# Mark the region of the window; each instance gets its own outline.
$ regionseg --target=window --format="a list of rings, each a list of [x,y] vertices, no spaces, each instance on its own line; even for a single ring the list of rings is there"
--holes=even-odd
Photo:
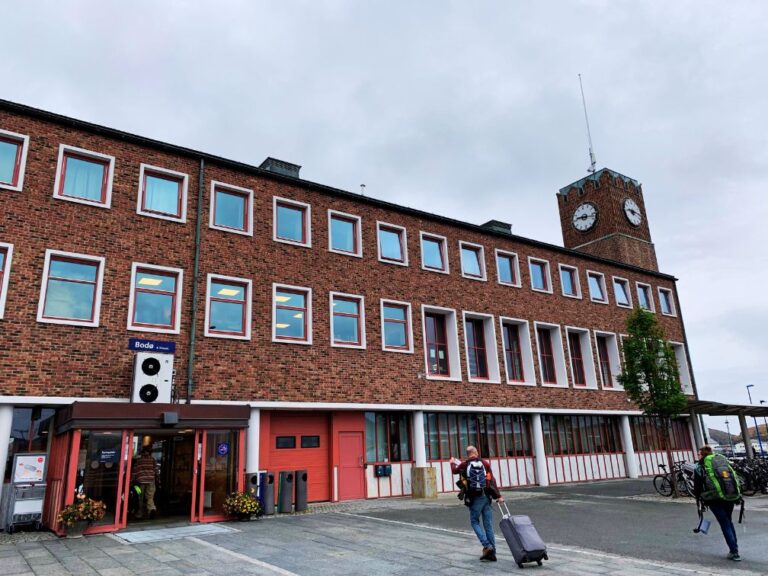
[[[207,279],[207,290],[206,313],[205,335],[211,337],[242,339],[246,340],[250,339],[251,325],[251,280],[208,274]]]
[[[410,414],[387,412],[381,413],[365,412],[366,463],[387,462],[411,461],[410,436]]]
[[[13,250],[13,245],[4,243],[0,243],[0,319],[4,318],[4,311],[8,288]]]
[[[567,386],[567,380],[565,372],[565,363],[560,326],[534,322],[537,337],[540,371],[543,385]]]
[[[527,321],[508,318],[501,318],[501,324],[504,352],[504,357],[508,383],[535,385],[535,380],[529,329],[529,325]]]
[[[460,381],[461,377],[458,342],[458,336],[456,324],[456,311],[451,309],[423,305],[422,310],[425,355],[426,377],[430,379],[436,379]]]
[[[137,213],[143,215],[179,222],[186,222],[186,218],[188,182],[188,175],[152,166],[140,164],[140,178],[137,205]]]
[[[94,327],[99,326],[100,305],[105,258],[50,250],[46,250],[42,286],[37,318],[37,322],[53,323]]]
[[[484,249],[482,246],[463,242],[459,242],[461,258],[462,276],[469,278],[481,280],[485,280],[486,278],[484,255]]]
[[[603,389],[620,389],[616,377],[620,370],[620,363],[616,335],[609,333],[596,332],[595,337],[598,355],[599,369]]]
[[[328,211],[329,223],[329,251],[344,254],[362,257],[361,222],[360,217],[331,210]]]
[[[364,299],[360,296],[330,292],[331,308],[331,346],[355,348],[365,348],[364,311]]]
[[[211,201],[209,221],[210,228],[249,236],[253,236],[253,190],[225,184],[214,180],[211,184]]]
[[[561,264],[559,264],[559,268],[562,293],[565,296],[573,298],[581,298],[581,291],[577,268]]]
[[[382,336],[382,349],[387,351],[406,352],[413,352],[413,341],[411,323],[411,307],[409,303],[381,300]]]
[[[111,207],[111,197],[114,166],[115,161],[114,157],[64,145],[60,145],[58,165],[54,190],[55,198],[107,208]]]
[[[287,342],[303,344],[312,344],[312,327],[311,289],[293,286],[273,284],[273,303],[272,340],[276,342]]]
[[[686,354],[685,347],[682,343],[670,342],[670,344],[674,352],[677,363],[682,391],[687,394],[693,394],[693,388]]]
[[[530,429],[530,416],[518,414],[462,413],[430,413],[424,412],[424,431],[426,443],[427,461],[445,461],[452,457],[464,458],[466,445],[475,445],[483,458],[503,457],[518,458],[533,456],[533,445]],[[520,484],[533,482],[532,475],[522,472],[519,479]]]
[[[446,239],[442,236],[427,234],[421,231],[421,246],[422,268],[427,270],[449,274],[449,267],[446,249]]]
[[[529,257],[529,268],[531,279],[531,288],[535,291],[550,293],[552,292],[549,268],[549,263],[545,260],[536,259]]]
[[[520,281],[518,257],[515,253],[501,251],[496,249],[496,258],[498,281],[501,284],[520,287]]]
[[[622,278],[613,277],[614,295],[618,306],[631,308],[632,306],[629,284],[627,280]]]
[[[607,453],[621,453],[622,449],[619,418],[607,416],[569,416],[544,414],[541,419],[545,452],[547,456],[600,454]],[[590,471],[590,464],[586,463],[587,470],[574,464],[570,472],[573,480],[579,479],[586,480],[590,475],[599,473],[597,469]]]
[[[643,309],[651,312],[655,312],[655,308],[652,296],[651,286],[647,284],[639,283],[636,284],[637,290],[638,305]]]
[[[586,386],[586,378],[579,335],[574,332],[568,332],[568,338],[569,348],[571,359],[572,374],[574,386]]]
[[[407,236],[405,228],[381,222],[377,222],[378,248],[378,259],[382,262],[406,266],[408,265],[407,242]]]
[[[597,388],[597,378],[592,354],[592,350],[590,336],[588,330],[580,328],[567,327],[566,330],[569,353],[572,378],[575,387],[582,387]]]
[[[673,298],[672,291],[668,289],[664,288],[659,288],[658,290],[661,313],[664,315],[672,316],[676,316],[676,311]]]
[[[181,269],[161,267],[147,264],[133,263],[131,275],[131,296],[129,302],[128,330],[164,333],[180,333],[181,298],[182,292],[183,273]]]
[[[296,436],[276,436],[276,449],[296,449]]]
[[[311,208],[309,204],[280,198],[273,197],[273,240],[306,247],[311,247]]]
[[[29,137],[0,129],[0,189],[15,191],[21,191],[23,188],[26,160],[28,149]]]
[[[467,359],[467,369],[470,381],[500,382],[500,376],[496,344],[495,327],[492,316],[473,312],[463,312],[465,348]]]
[[[592,272],[588,271],[587,274],[590,298],[592,302],[604,303],[608,304],[607,294],[605,286],[605,279],[603,274],[596,272]]]
[[[320,448],[320,436],[315,435],[305,436],[302,435],[300,444],[301,448]]]

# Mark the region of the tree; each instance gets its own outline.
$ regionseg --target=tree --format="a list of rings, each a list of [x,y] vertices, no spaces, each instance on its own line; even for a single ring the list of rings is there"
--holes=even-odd
[[[687,399],[682,390],[677,363],[674,351],[666,339],[653,314],[639,308],[627,318],[627,328],[628,336],[623,340],[624,360],[622,373],[618,378],[628,396],[646,415],[655,418],[660,425],[664,447],[670,467],[673,463],[671,442],[670,441],[672,420],[680,415],[687,405]],[[671,475],[674,494],[678,495],[676,479]]]

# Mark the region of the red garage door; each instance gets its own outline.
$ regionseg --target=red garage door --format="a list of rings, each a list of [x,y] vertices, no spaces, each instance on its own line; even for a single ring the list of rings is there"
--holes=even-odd
[[[327,414],[304,413],[287,413],[273,412],[271,419],[270,444],[270,469],[278,472],[284,470],[308,470],[308,501],[313,502],[330,500],[329,460],[330,456],[329,427],[329,418]],[[276,473],[275,481],[279,478]]]

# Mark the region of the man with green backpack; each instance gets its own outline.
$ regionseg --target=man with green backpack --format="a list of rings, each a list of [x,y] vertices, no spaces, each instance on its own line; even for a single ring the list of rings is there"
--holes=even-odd
[[[694,475],[694,495],[701,504],[703,508],[708,507],[716,518],[720,526],[729,549],[728,558],[734,561],[740,561],[736,532],[732,519],[733,508],[736,503],[741,503],[743,512],[743,503],[739,480],[726,457],[721,454],[713,454],[711,446],[705,445],[699,451],[700,460],[698,461]]]

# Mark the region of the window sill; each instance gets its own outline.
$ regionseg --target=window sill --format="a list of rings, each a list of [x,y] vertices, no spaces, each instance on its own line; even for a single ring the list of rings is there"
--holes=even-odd
[[[156,328],[152,327],[136,326],[128,325],[127,330],[135,332],[157,333],[166,334],[180,334],[180,328],[171,329],[173,328]]]
[[[280,238],[276,237],[273,237],[273,241],[276,242],[290,245],[300,247],[308,248],[312,248],[311,242],[302,242],[285,239]]]
[[[38,323],[51,324],[73,326],[91,328],[99,327],[99,320],[91,321],[81,321],[65,319],[44,318],[38,317],[37,320]]]
[[[210,229],[215,230],[231,233],[252,237],[253,233],[252,231],[240,230],[233,228],[210,224],[209,227]]]

